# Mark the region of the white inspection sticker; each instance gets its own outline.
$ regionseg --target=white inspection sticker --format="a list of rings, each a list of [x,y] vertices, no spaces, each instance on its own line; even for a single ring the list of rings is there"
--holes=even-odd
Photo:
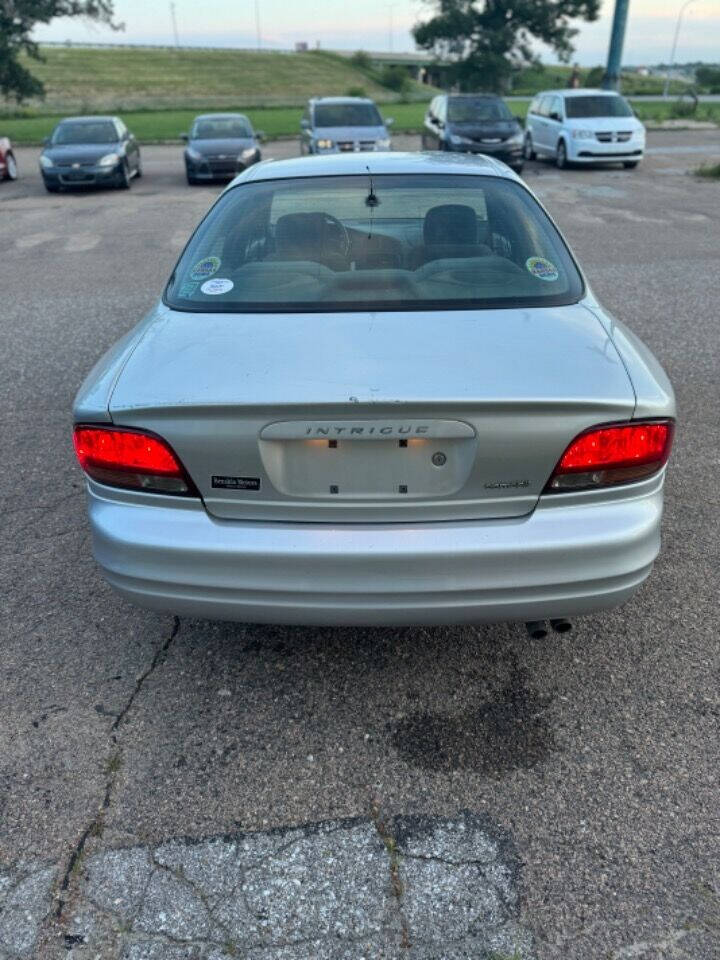
[[[231,280],[223,278],[215,278],[205,281],[200,288],[202,293],[208,295],[220,295],[228,292],[233,289],[234,285]]]

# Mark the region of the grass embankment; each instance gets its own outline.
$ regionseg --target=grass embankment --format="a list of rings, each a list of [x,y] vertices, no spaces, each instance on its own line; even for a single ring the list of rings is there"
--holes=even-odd
[[[347,94],[350,90],[362,88],[375,99],[392,99],[394,94],[382,85],[375,71],[358,67],[351,59],[328,52],[285,53],[266,51],[124,47],[118,48],[46,47],[41,48],[42,62],[24,57],[21,62],[46,86],[45,100],[31,102],[28,107],[44,114],[67,113],[94,113],[205,107],[210,103],[216,110],[243,103],[247,106],[301,104],[311,96]],[[0,102],[0,111],[8,112],[13,105]],[[413,83],[408,92],[411,97],[420,87]]]

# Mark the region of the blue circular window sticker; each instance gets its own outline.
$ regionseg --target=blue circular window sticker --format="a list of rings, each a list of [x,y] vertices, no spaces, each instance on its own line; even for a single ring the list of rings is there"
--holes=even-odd
[[[196,263],[190,274],[190,280],[197,281],[202,281],[211,278],[219,269],[221,265],[220,258],[213,256],[208,256]]]

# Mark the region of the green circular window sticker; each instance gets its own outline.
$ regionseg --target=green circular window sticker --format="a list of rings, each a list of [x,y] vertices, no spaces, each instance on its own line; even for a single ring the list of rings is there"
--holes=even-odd
[[[213,256],[208,256],[196,263],[190,274],[190,279],[194,281],[202,281],[211,278],[219,269],[221,265],[220,258]]]
[[[533,256],[526,260],[526,268],[532,275],[538,279],[549,282],[558,280],[559,274],[557,267],[550,261],[542,257]]]

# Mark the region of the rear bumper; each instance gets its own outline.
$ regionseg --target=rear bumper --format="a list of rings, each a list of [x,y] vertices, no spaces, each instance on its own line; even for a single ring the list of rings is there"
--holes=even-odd
[[[110,585],[139,606],[212,619],[301,624],[430,624],[537,619],[584,614],[610,608],[627,600],[647,577],[659,549],[663,478],[638,493],[608,502],[560,505],[557,498],[547,498],[527,517],[511,520],[359,525],[345,525],[227,521],[210,517],[200,503],[164,497],[123,497],[95,483],[88,488],[94,555]]]

